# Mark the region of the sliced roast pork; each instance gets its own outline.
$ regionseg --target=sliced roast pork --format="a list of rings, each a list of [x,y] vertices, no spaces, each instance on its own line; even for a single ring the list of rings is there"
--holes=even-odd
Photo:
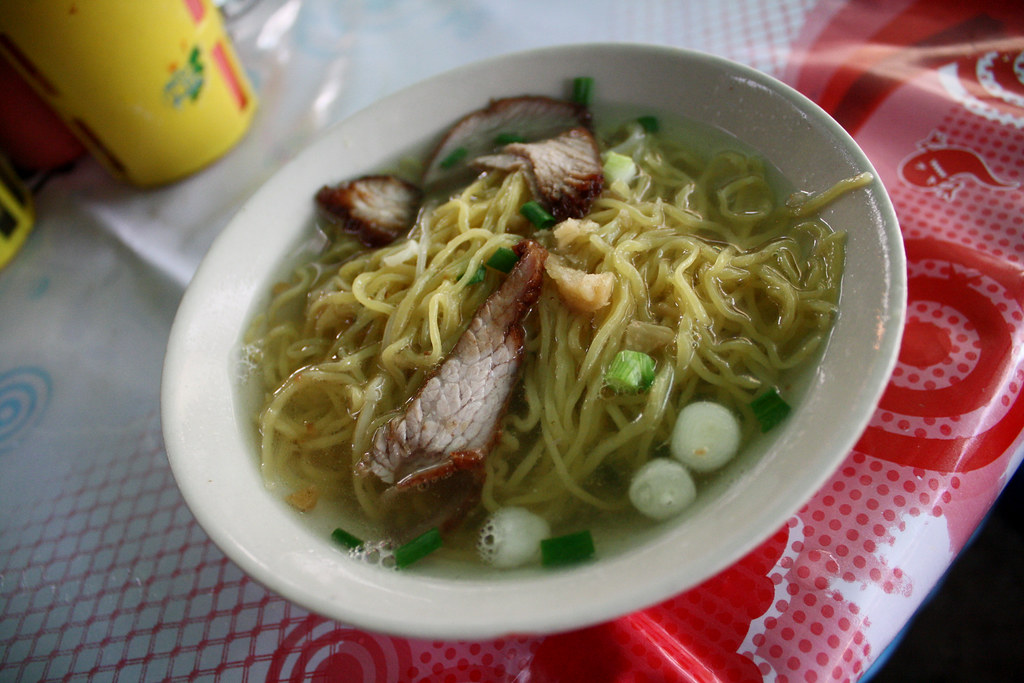
[[[576,127],[549,139],[530,143],[512,143],[505,146],[500,153],[478,157],[472,161],[473,167],[483,170],[513,171],[519,169],[524,169],[534,195],[559,222],[569,218],[581,218],[587,214],[593,201],[603,191],[604,177],[598,145],[590,131],[583,127]]]
[[[354,235],[366,246],[375,248],[387,245],[407,232],[415,222],[422,197],[420,189],[411,183],[391,175],[372,175],[341,183],[335,186],[324,186],[315,194],[315,202],[319,213],[326,223],[343,232]]]
[[[384,519],[390,535],[397,539],[408,538],[434,526],[445,528],[457,523],[477,501],[483,480],[483,461],[500,436],[500,423],[518,376],[524,353],[523,319],[539,297],[547,251],[533,240],[524,240],[514,247],[519,259],[500,287],[484,302],[450,352],[399,414],[376,433],[370,452],[361,461],[360,470],[371,473],[390,486],[383,495]]]
[[[468,114],[453,125],[429,158],[423,177],[424,187],[435,184],[447,175],[458,175],[464,164],[480,155],[490,153],[501,146],[502,136],[513,135],[526,142],[548,138],[574,127],[590,128],[591,120],[590,112],[584,105],[542,96],[521,96],[493,100],[487,107]]]

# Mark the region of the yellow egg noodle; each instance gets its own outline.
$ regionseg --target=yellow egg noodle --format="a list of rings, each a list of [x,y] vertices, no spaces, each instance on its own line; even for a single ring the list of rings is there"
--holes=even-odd
[[[355,498],[369,519],[375,519],[379,483],[355,473],[355,465],[369,449],[375,431],[393,417],[447,353],[481,303],[505,276],[488,268],[483,282],[469,282],[498,247],[510,247],[526,235],[538,240],[563,264],[586,273],[612,273],[611,299],[597,311],[581,313],[566,305],[552,279],[546,277],[540,300],[526,320],[526,354],[520,384],[503,420],[500,441],[487,458],[482,504],[488,511],[515,504],[535,511],[554,525],[579,511],[626,508],[629,475],[666,444],[679,409],[696,398],[712,399],[730,407],[751,430],[750,400],[817,352],[832,326],[838,300],[846,237],[817,219],[817,212],[836,197],[871,180],[865,173],[819,194],[777,201],[760,159],[728,150],[701,161],[670,135],[646,134],[633,122],[610,137],[611,148],[635,160],[636,177],[609,183],[584,220],[552,230],[538,230],[519,214],[519,207],[532,196],[522,173],[485,173],[458,194],[423,209],[410,235],[384,248],[368,249],[344,236],[276,287],[266,312],[257,318],[246,341],[256,354],[267,399],[258,417],[262,463],[267,476],[286,482],[289,490],[312,485],[324,496]],[[628,347],[647,352],[656,362],[656,378],[647,392],[618,394],[604,385],[604,371],[616,353]]]

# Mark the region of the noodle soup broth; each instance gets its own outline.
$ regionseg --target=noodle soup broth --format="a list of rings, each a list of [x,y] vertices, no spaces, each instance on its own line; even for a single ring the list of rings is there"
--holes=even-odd
[[[540,230],[517,211],[533,194],[521,173],[486,172],[461,187],[429,195],[410,234],[374,250],[345,235],[328,239],[315,219],[255,310],[240,352],[239,412],[253,425],[252,438],[268,488],[325,539],[339,526],[360,539],[383,539],[379,502],[384,487],[357,470],[376,433],[404,407],[447,354],[477,309],[500,284],[505,274],[483,265],[494,251],[527,238],[539,241],[558,264],[611,282],[607,303],[591,311],[575,309],[548,270],[539,299],[523,322],[526,333],[523,365],[493,450],[487,456],[479,504],[445,535],[442,547],[415,570],[437,575],[487,576],[537,570],[536,556],[517,570],[491,568],[479,555],[480,531],[489,515],[508,507],[524,509],[546,521],[548,537],[588,531],[600,558],[620,554],[703,512],[709,501],[730,496],[730,482],[752,471],[772,482],[763,457],[786,420],[762,435],[752,401],[771,391],[797,407],[828,339],[838,309],[846,225],[828,226],[820,210],[871,181],[866,175],[831,187],[795,187],[753,149],[720,129],[659,111],[619,106],[595,107],[594,126],[604,164],[605,186],[583,219]],[[736,457],[709,471],[683,466],[697,486],[696,499],[679,512],[659,519],[638,511],[629,493],[635,473],[651,460],[679,463],[672,441],[677,417],[687,405],[708,402],[725,408],[737,421],[740,444]],[[620,351],[636,351],[653,360],[653,377],[644,390],[618,390],[609,385],[608,369]],[[388,165],[399,176],[416,177],[429,145]],[[354,553],[387,564],[388,550]],[[609,158],[630,161],[633,168],[615,169]]]

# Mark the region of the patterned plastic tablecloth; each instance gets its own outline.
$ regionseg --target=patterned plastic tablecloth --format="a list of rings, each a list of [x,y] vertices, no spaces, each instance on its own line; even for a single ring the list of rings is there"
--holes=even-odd
[[[229,28],[262,102],[247,138],[218,163],[174,185],[143,192],[111,179],[89,158],[65,172],[32,178],[38,220],[22,251],[0,274],[0,680],[159,680],[546,681],[850,681],[860,679],[901,630],[969,539],[1020,462],[1024,401],[1024,17],[1018,1],[895,0],[886,3],[831,0],[614,1],[388,0],[255,0],[230,19]],[[785,525],[742,560],[703,584],[652,608],[574,633],[479,642],[430,642],[367,633],[304,611],[262,588],[224,557],[195,522],[175,487],[162,446],[158,404],[161,363],[176,304],[202,256],[234,210],[279,166],[326,127],[398,88],[468,61],[536,46],[594,41],[632,41],[689,47],[734,59],[777,76],[819,102],[852,133],[876,166],[897,208],[908,252],[909,313],[898,366],[866,432],[835,474]]]

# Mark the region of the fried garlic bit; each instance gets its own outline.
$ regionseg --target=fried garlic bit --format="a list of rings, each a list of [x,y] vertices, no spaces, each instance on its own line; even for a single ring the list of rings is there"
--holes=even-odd
[[[561,298],[566,305],[580,313],[591,313],[601,309],[609,304],[615,281],[614,274],[609,272],[601,273],[588,273],[567,265],[562,258],[551,255],[545,264],[546,272],[556,285]]]
[[[310,512],[316,505],[320,496],[318,488],[314,485],[310,485],[305,488],[295,491],[287,496],[285,499],[287,503],[296,509],[302,512]]]

